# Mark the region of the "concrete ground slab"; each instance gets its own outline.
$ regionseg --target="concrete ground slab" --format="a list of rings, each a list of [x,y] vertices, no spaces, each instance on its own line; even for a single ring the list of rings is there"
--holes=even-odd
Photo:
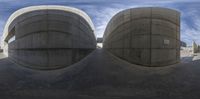
[[[108,52],[101,49],[97,49],[90,54],[79,62],[68,67],[62,69],[52,70],[37,70],[31,69],[16,65],[10,61],[6,58],[0,59],[0,95],[1,99],[66,99],[199,99],[200,95],[200,65],[199,67],[200,61],[198,60],[187,63],[180,63],[175,65],[160,67],[148,67],[131,64],[116,57]]]

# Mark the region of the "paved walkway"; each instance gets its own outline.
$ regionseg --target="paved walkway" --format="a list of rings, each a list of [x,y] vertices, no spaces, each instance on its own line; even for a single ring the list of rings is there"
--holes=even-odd
[[[195,53],[194,56],[193,61],[198,60],[200,60],[200,53]]]
[[[7,57],[4,55],[2,55],[4,54],[0,52],[0,59]]]
[[[118,58],[107,52],[103,50],[97,49],[85,58],[79,62],[75,64],[65,68],[56,70],[44,71],[38,70],[34,70],[20,66],[14,64],[5,58],[0,60],[0,95],[1,99],[200,99],[200,61],[195,61],[187,63],[182,63],[174,65],[162,67],[147,67],[131,64]]]

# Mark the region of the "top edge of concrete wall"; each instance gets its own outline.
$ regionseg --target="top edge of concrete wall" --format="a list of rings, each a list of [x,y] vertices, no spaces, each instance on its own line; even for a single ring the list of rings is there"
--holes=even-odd
[[[79,9],[72,7],[67,6],[53,5],[40,5],[38,6],[31,6],[22,8],[14,12],[8,19],[5,25],[2,38],[1,37],[2,43],[2,47],[4,44],[4,40],[8,35],[8,30],[9,26],[14,20],[15,19],[21,15],[25,13],[26,13],[39,10],[58,10],[70,12],[74,13],[81,16],[82,17],[87,21],[92,29],[95,36],[96,36],[94,32],[95,28],[94,29],[94,25],[92,21],[88,15],[83,11]]]
[[[134,8],[131,8],[125,9],[119,12],[112,17],[109,21],[104,32],[103,39],[103,43],[107,35],[110,35],[108,34],[107,33],[107,29],[108,29],[110,24],[113,19],[116,19],[114,18],[119,16],[117,15],[119,15],[130,10],[138,10],[143,9],[141,10],[146,9],[154,9],[167,10],[174,11],[176,13],[181,14],[180,11],[179,11],[176,9],[171,8],[159,7],[138,7]]]
[[[166,10],[175,11],[177,13],[182,14],[176,9],[171,8],[159,7],[138,7],[134,8],[131,8],[125,9],[121,11],[120,11],[111,18],[111,20],[118,15],[125,12],[129,10],[133,10],[146,9],[161,9]]]
[[[162,9],[174,11],[178,13],[179,13],[181,12],[177,10],[179,9],[170,8],[164,7],[138,7],[134,8],[129,8],[121,11],[117,13],[117,14],[124,11],[128,10],[137,9],[150,9],[148,8],[157,9]]]

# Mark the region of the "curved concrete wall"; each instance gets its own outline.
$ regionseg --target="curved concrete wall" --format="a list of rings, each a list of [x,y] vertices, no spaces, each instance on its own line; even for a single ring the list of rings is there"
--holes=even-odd
[[[17,63],[26,66],[34,68],[43,69],[51,69],[63,67],[68,66],[80,60],[87,55],[96,48],[96,38],[94,34],[94,28],[89,17],[84,14],[79,10],[74,11],[75,8],[64,7],[62,6],[58,10],[59,6],[32,6],[34,7],[29,7],[29,9],[26,13],[22,13],[13,19],[13,21],[8,23],[7,33],[4,40],[5,44],[10,38],[10,35],[15,35],[15,40],[8,44],[8,57],[15,61]],[[34,9],[35,10],[30,10],[30,9]],[[80,11],[78,12],[75,11]]]
[[[119,57],[132,63],[137,64],[149,66],[161,66],[173,64],[179,62],[180,58],[180,13],[174,10],[165,8],[153,7],[146,7],[142,8],[136,8],[128,9],[118,13],[118,14],[114,16],[108,24],[108,25],[105,31],[104,36],[103,47],[115,55]]]

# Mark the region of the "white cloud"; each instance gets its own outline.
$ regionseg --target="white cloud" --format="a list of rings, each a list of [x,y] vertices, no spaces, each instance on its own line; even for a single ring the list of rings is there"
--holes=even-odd
[[[194,41],[199,44],[200,44],[200,17],[199,19],[200,14],[197,8],[188,8],[187,11],[187,13],[183,12],[183,17],[191,20],[187,21],[189,20],[182,20],[181,25],[181,40],[185,41],[186,42],[190,45],[191,45],[193,41]]]
[[[102,10],[100,10],[97,12],[96,13],[96,18],[94,19],[96,22],[96,31],[97,37],[102,37],[105,29],[107,25],[107,24],[112,17],[121,10],[123,9],[117,8],[106,8]]]
[[[122,10],[129,8],[135,7],[137,6],[128,5],[130,6],[118,4],[113,4],[112,6],[108,7],[108,6],[100,8],[97,6],[88,6],[88,9],[87,7],[86,12],[92,16],[94,24],[95,24],[96,29],[96,33],[97,37],[103,37],[104,32],[107,25],[111,18],[116,14]]]

